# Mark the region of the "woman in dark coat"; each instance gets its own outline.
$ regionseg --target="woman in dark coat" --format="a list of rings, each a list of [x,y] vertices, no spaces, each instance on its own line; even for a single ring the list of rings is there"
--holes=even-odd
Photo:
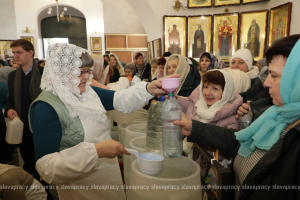
[[[299,192],[300,178],[299,170],[300,164],[300,97],[299,93],[300,89],[300,61],[299,56],[300,46],[299,35],[294,35],[285,38],[278,42],[268,49],[266,55],[269,66],[269,74],[264,84],[268,88],[274,104],[247,128],[238,132],[232,129],[222,128],[196,121],[191,121],[184,118],[180,121],[175,121],[173,124],[183,126],[182,133],[187,136],[189,142],[194,142],[200,145],[206,146],[218,149],[224,154],[233,158],[233,167],[235,178],[235,199],[243,200],[262,199],[282,200],[283,199],[300,199],[300,190]]]

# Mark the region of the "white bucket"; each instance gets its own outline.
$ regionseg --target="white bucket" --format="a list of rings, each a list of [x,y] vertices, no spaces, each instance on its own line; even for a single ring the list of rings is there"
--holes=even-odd
[[[144,136],[146,136],[147,130],[147,123],[144,122],[144,123],[133,124],[127,127],[126,128],[126,134],[124,140],[124,147],[129,148],[129,144],[131,140],[137,137]]]
[[[116,141],[119,141],[119,135],[118,130],[112,130],[111,133],[111,138]]]
[[[113,113],[113,120],[119,124],[119,123],[122,124],[131,124],[133,122],[134,114],[135,113],[123,113],[115,109]]]
[[[124,147],[126,148],[130,148],[130,144],[129,146],[130,141],[138,137],[145,136],[146,136],[147,127],[146,123],[137,123],[139,124],[134,124],[127,127],[126,128],[126,132],[124,140]],[[128,174],[129,169],[131,166],[129,165],[128,167],[128,156],[123,156],[123,165],[124,169],[123,171],[124,173],[125,183],[129,184],[129,180],[128,182],[130,176]]]
[[[145,121],[147,121],[147,111],[143,109],[139,109],[141,110],[138,110],[132,113],[134,114],[133,118],[134,116],[134,120]]]
[[[123,170],[124,174],[125,184],[128,185],[130,180],[131,168],[132,162],[136,159],[135,155],[125,156],[127,155],[123,156]],[[137,150],[140,154],[142,153],[146,153],[146,136],[143,136],[135,138],[130,141],[129,148],[132,149]]]
[[[155,199],[172,200],[199,200],[202,196],[200,174],[200,168],[198,164],[194,161],[185,157],[175,159],[165,158],[162,171],[156,176],[152,176],[146,175],[140,172],[136,160],[132,164],[132,169],[130,179],[129,187],[140,186],[144,186],[146,189],[127,189],[127,200],[151,200]]]

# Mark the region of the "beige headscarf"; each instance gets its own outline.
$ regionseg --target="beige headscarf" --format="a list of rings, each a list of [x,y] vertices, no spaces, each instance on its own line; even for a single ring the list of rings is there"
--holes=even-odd
[[[117,55],[113,53],[112,53],[108,55],[110,56],[114,56],[115,57],[117,62],[116,64],[117,66],[115,67],[119,70],[120,76],[124,76],[125,74],[124,68],[123,67],[119,60],[119,59]]]
[[[249,76],[244,72],[238,69],[233,69],[227,68],[224,70],[227,70],[231,76],[233,80],[235,88],[235,92],[237,93],[241,93],[247,91],[251,86],[251,81]]]
[[[178,65],[174,73],[175,74],[181,74],[180,79],[181,84],[177,91],[177,95],[180,92],[181,88],[187,77],[190,71],[190,67],[185,57],[182,56],[178,54],[172,54],[167,61],[164,70],[164,76],[168,76],[167,68],[169,61],[171,61],[177,58],[179,59]]]
[[[94,62],[93,69],[93,79],[94,79],[99,82],[100,82],[101,77],[100,79],[103,69],[103,57],[98,55],[93,54],[89,55],[91,56]]]

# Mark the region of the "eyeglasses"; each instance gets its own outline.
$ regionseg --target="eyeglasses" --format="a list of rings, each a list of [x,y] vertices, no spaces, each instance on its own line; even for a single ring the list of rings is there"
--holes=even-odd
[[[17,51],[18,52],[11,52],[15,55],[20,55],[25,52],[21,52]]]
[[[86,70],[82,70],[79,76],[82,77],[87,73],[91,74],[93,70],[92,69],[88,69]]]

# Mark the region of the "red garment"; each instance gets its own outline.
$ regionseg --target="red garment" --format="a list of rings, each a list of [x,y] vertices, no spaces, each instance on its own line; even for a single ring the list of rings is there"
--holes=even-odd
[[[225,26],[221,27],[221,29],[218,34],[218,42],[219,40],[218,47],[219,51],[221,48],[221,37],[224,37],[226,34],[226,37],[230,37],[229,46],[228,45],[229,50],[228,48],[229,52],[230,52],[232,40],[232,34],[231,30],[232,31],[230,26],[224,25]],[[226,31],[227,29],[227,34],[225,33]]]

